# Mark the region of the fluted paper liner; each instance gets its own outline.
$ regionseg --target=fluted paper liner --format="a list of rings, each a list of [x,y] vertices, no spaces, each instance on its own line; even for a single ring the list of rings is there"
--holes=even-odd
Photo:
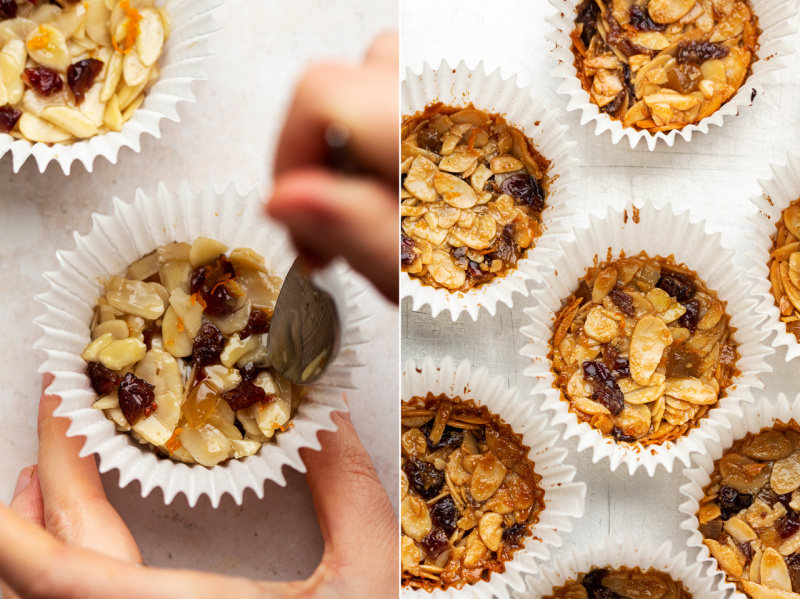
[[[347,301],[340,353],[321,380],[308,388],[308,397],[299,405],[290,428],[262,446],[258,453],[245,459],[231,459],[212,468],[182,463],[158,456],[149,446],[138,443],[129,433],[120,432],[102,412],[91,407],[97,397],[85,373],[86,364],[80,355],[90,340],[90,325],[98,297],[102,294],[101,281],[111,275],[124,273],[130,263],[163,245],[177,241],[191,242],[200,235],[214,238],[231,247],[248,247],[263,255],[270,271],[284,278],[296,256],[283,227],[265,217],[256,190],[240,196],[232,186],[219,193],[209,188],[195,194],[185,182],[175,195],[162,184],[153,197],[138,190],[132,204],[115,199],[111,216],[94,215],[92,232],[84,236],[75,235],[76,249],[57,253],[60,270],[44,274],[51,288],[35,298],[44,306],[44,313],[35,320],[44,333],[35,346],[48,355],[39,372],[55,375],[46,392],[62,398],[55,414],[72,420],[67,435],[87,437],[80,455],[98,454],[100,472],[119,469],[121,487],[139,480],[143,497],[160,487],[167,505],[181,492],[192,506],[205,494],[215,508],[223,495],[228,494],[240,505],[246,488],[262,497],[267,479],[285,487],[284,466],[306,472],[298,451],[303,448],[319,449],[318,432],[336,430],[331,418],[332,412],[348,410],[342,394],[353,386],[352,369],[362,365],[359,354],[365,341],[360,325],[367,316],[358,306],[364,292],[352,279],[350,270],[341,265],[336,266]]]
[[[786,66],[780,58],[795,51],[785,42],[796,30],[792,22],[797,12],[794,4],[780,0],[749,0],[760,27],[759,47],[756,53],[758,60],[752,63],[750,74],[732,98],[711,115],[703,119],[699,123],[668,131],[655,133],[622,126],[622,122],[600,111],[596,104],[592,103],[588,92],[583,89],[575,68],[570,35],[575,26],[576,9],[582,0],[548,0],[557,11],[546,19],[553,28],[546,38],[556,45],[551,54],[558,64],[551,72],[552,76],[562,81],[556,92],[568,97],[567,112],[581,110],[581,125],[595,121],[595,133],[598,137],[608,130],[615,145],[626,136],[632,149],[644,139],[649,150],[653,151],[660,140],[673,147],[678,135],[689,143],[694,132],[708,133],[710,126],[722,126],[726,117],[734,116],[748,108],[754,103],[753,94],[762,95],[765,86],[774,83],[773,72]],[[759,100],[757,106],[764,110],[772,109],[763,100]]]
[[[756,246],[746,256],[754,261],[749,273],[754,279],[753,292],[763,299],[759,307],[761,311],[767,318],[763,326],[769,332],[776,332],[771,341],[773,347],[786,346],[786,362],[800,357],[800,346],[795,336],[787,331],[775,302],[772,292],[768,265],[772,249],[772,238],[777,232],[777,225],[781,218],[782,211],[800,197],[800,157],[790,153],[787,158],[787,163],[782,166],[772,166],[773,179],[759,181],[765,194],[751,199],[758,212],[749,217],[756,229],[747,236]]]
[[[524,547],[514,553],[511,560],[505,562],[505,573],[491,573],[490,580],[470,585],[466,584],[460,589],[435,590],[429,595],[426,591],[403,588],[402,598],[408,599],[431,596],[436,599],[509,599],[509,589],[519,590],[523,588],[523,575],[536,572],[538,565],[550,558],[550,547],[561,547],[561,534],[572,531],[574,519],[583,517],[585,506],[586,484],[574,482],[576,471],[574,467],[564,463],[567,457],[566,449],[556,446],[558,434],[549,424],[547,419],[536,407],[533,401],[520,395],[515,388],[508,389],[504,380],[498,377],[489,378],[486,368],[474,370],[466,359],[457,365],[447,356],[438,367],[429,357],[419,367],[412,361],[407,362],[401,378],[401,393],[403,401],[418,396],[424,397],[429,393],[458,397],[485,406],[509,425],[514,432],[523,436],[523,443],[532,449],[528,455],[535,465],[534,471],[542,477],[540,485],[544,492],[545,507],[540,513],[539,521],[532,527],[532,537],[526,537]]]
[[[560,556],[543,568],[536,577],[526,577],[526,591],[514,595],[515,599],[538,599],[552,594],[557,589],[568,582],[576,580],[579,574],[586,574],[594,567],[601,568],[605,567],[614,568],[627,567],[632,569],[637,567],[646,572],[650,568],[669,574],[673,580],[682,582],[685,588],[695,599],[725,599],[727,592],[720,587],[724,578],[719,574],[711,576],[704,573],[701,564],[687,561],[686,552],[674,553],[671,543],[667,542],[660,545],[648,538],[625,536],[621,541],[609,536],[604,539],[579,548],[573,548],[568,556]]]
[[[401,273],[401,298],[411,297],[414,311],[428,304],[434,317],[443,311],[448,311],[454,322],[465,311],[476,321],[482,308],[494,316],[499,302],[512,308],[515,294],[528,295],[527,281],[539,279],[538,265],[540,261],[538,246],[543,238],[565,233],[564,221],[574,213],[570,201],[573,196],[571,189],[575,182],[573,171],[578,160],[570,155],[575,143],[569,139],[566,126],[559,122],[559,111],[545,107],[542,100],[534,94],[532,87],[519,88],[515,75],[508,79],[503,79],[499,69],[488,75],[482,62],[471,70],[462,60],[454,70],[445,60],[436,70],[425,63],[420,74],[407,69],[401,89],[401,109],[403,117],[413,115],[437,100],[451,106],[466,106],[471,103],[478,109],[499,114],[533,141],[537,149],[551,164],[547,174],[549,178],[549,190],[546,200],[546,207],[542,214],[543,233],[526,252],[525,257],[517,262],[517,266],[505,275],[465,292],[451,292],[446,289],[423,285],[418,278]]]
[[[548,243],[547,264],[556,272],[546,277],[544,289],[533,291],[538,304],[524,310],[530,321],[521,331],[530,340],[520,353],[532,361],[524,373],[534,380],[533,396],[540,400],[543,409],[553,412],[553,423],[565,426],[564,438],[578,437],[578,451],[592,450],[594,463],[608,457],[612,472],[624,462],[631,474],[641,466],[652,476],[659,464],[671,473],[676,458],[688,467],[691,452],[701,451],[706,439],[716,438],[716,425],[727,426],[729,416],[741,401],[752,401],[751,387],[764,388],[758,375],[772,370],[764,360],[774,350],[763,345],[767,334],[759,323],[764,319],[756,310],[756,300],[752,298],[751,285],[743,270],[734,266],[733,251],[722,246],[720,234],[708,234],[703,223],[691,219],[688,211],[677,213],[666,207],[658,209],[646,202],[638,211],[632,206],[621,212],[609,209],[604,216],[591,216],[587,228],[577,228],[573,239]],[[618,442],[577,418],[556,386],[549,357],[555,315],[595,261],[605,261],[609,252],[615,260],[623,251],[628,256],[634,256],[645,250],[650,257],[674,255],[677,264],[684,263],[698,274],[726,305],[726,311],[730,316],[740,357],[735,367],[742,373],[734,378],[725,396],[698,424],[678,440],[645,446]]]
[[[681,523],[681,528],[690,532],[691,536],[687,542],[688,546],[700,550],[696,560],[708,564],[708,574],[723,573],[723,588],[734,590],[734,599],[748,599],[744,594],[736,590],[736,584],[725,580],[723,572],[719,567],[716,559],[711,556],[708,548],[703,542],[703,536],[699,529],[699,523],[697,516],[700,500],[704,497],[703,489],[709,482],[714,469],[714,461],[718,460],[734,443],[750,433],[759,433],[763,428],[771,427],[778,421],[787,423],[793,419],[800,422],[800,394],[791,401],[782,392],[774,398],[761,397],[758,402],[743,406],[742,412],[730,421],[730,426],[720,431],[719,439],[708,440],[703,452],[693,458],[693,468],[685,470],[684,474],[688,481],[679,490],[687,499],[678,509],[688,517]]]
[[[113,164],[117,163],[121,149],[127,147],[138,153],[141,149],[141,137],[146,134],[161,138],[161,120],[166,119],[179,122],[178,105],[181,101],[195,102],[195,97],[191,88],[193,82],[208,79],[201,65],[203,60],[215,55],[207,39],[220,29],[210,12],[223,5],[224,0],[166,0],[156,3],[167,7],[171,20],[171,30],[158,63],[160,71],[159,78],[149,89],[141,106],[119,132],[111,132],[68,144],[45,144],[16,139],[7,134],[0,134],[0,158],[10,152],[13,158],[13,171],[18,172],[29,157],[35,159],[40,172],[44,172],[51,162],[57,162],[65,175],[69,175],[74,161],[82,162],[88,172],[92,172],[95,159],[101,155]]]

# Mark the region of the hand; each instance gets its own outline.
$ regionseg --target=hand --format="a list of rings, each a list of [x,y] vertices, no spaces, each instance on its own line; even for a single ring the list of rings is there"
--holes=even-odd
[[[399,43],[397,34],[385,34],[375,41],[361,65],[323,64],[311,68],[298,85],[276,152],[274,189],[266,209],[269,214],[287,225],[300,252],[313,261],[324,264],[336,255],[343,255],[354,268],[369,278],[388,299],[397,302],[399,273],[399,210],[398,206],[399,164]],[[326,128],[332,124],[345,127],[350,133],[349,151],[364,173],[357,176],[335,172],[328,165],[328,150],[324,138]]]
[[[192,598],[283,599],[299,597],[310,599],[369,598],[391,596],[399,587],[398,530],[391,504],[347,415],[335,415],[338,432],[321,434],[322,451],[303,450],[302,457],[308,469],[307,478],[314,499],[326,548],[321,563],[309,580],[287,583],[260,582],[205,573],[141,567],[141,555],[127,527],[106,498],[93,457],[78,458],[83,439],[66,438],[67,420],[52,416],[60,398],[45,395],[41,398],[39,418],[39,465],[22,471],[10,509],[0,505],[0,578],[6,586],[0,585],[5,599],[95,599],[111,597],[118,599]]]

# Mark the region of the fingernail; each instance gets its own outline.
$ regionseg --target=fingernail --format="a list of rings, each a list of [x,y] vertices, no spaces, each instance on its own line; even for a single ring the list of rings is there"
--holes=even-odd
[[[34,470],[33,465],[22,470],[19,475],[14,492],[13,497],[15,498],[28,488],[31,482]]]

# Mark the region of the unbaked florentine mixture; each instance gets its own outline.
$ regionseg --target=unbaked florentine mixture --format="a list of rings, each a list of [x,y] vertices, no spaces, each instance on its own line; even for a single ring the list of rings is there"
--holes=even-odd
[[[548,595],[543,599],[692,599],[692,594],[687,591],[682,582],[676,581],[668,574],[651,568],[644,572],[639,568],[629,568],[625,567],[613,568],[593,568],[589,573],[579,575],[577,580],[566,584],[554,590],[553,595]]]

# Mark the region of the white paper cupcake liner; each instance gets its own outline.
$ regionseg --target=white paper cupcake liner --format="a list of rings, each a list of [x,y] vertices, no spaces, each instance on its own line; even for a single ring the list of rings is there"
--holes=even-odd
[[[403,273],[401,277],[401,298],[411,297],[414,311],[429,304],[433,318],[443,311],[448,311],[455,322],[463,311],[468,313],[473,320],[477,320],[481,307],[493,316],[499,302],[513,307],[513,294],[528,295],[527,281],[539,279],[538,265],[540,261],[538,246],[542,239],[567,232],[563,223],[573,212],[570,200],[574,197],[571,189],[575,182],[574,167],[579,161],[570,154],[575,142],[569,139],[566,126],[559,122],[559,111],[545,107],[543,100],[533,93],[533,87],[519,88],[515,75],[508,79],[503,79],[499,69],[488,75],[482,62],[471,70],[462,60],[454,70],[445,60],[436,70],[425,63],[421,73],[415,73],[408,68],[401,88],[401,111],[403,116],[409,116],[421,111],[432,102],[439,101],[452,106],[465,106],[471,103],[478,109],[499,114],[533,141],[537,149],[551,164],[547,174],[549,178],[549,191],[542,216],[544,231],[535,244],[508,274],[465,292],[453,292],[422,284],[419,279]]]
[[[44,313],[35,320],[44,333],[35,346],[48,355],[39,372],[55,375],[46,392],[62,398],[55,414],[71,419],[68,436],[86,436],[81,455],[98,454],[100,471],[120,470],[120,487],[139,480],[143,497],[160,487],[167,505],[181,492],[192,506],[205,494],[215,508],[223,495],[228,494],[240,505],[246,488],[262,498],[266,480],[285,486],[283,466],[306,472],[298,451],[303,448],[319,449],[318,432],[335,430],[331,413],[348,409],[342,393],[353,386],[351,372],[362,364],[360,354],[366,341],[360,327],[367,316],[358,305],[365,290],[355,284],[348,268],[336,265],[347,302],[340,354],[320,381],[309,388],[308,396],[300,405],[292,420],[293,426],[262,447],[256,455],[241,460],[231,459],[211,469],[158,457],[150,447],[138,443],[130,434],[117,431],[113,423],[92,406],[97,397],[89,382],[81,353],[90,340],[90,324],[98,297],[102,294],[102,281],[111,275],[123,273],[131,262],[167,243],[178,241],[191,242],[200,235],[220,240],[230,247],[248,247],[263,255],[270,271],[284,278],[296,255],[283,227],[264,217],[259,195],[255,190],[241,196],[232,185],[220,193],[209,188],[195,194],[185,182],[176,194],[170,193],[162,183],[152,198],[139,189],[132,204],[114,200],[114,214],[107,216],[94,215],[91,233],[75,237],[76,249],[56,253],[61,269],[44,274],[51,288],[35,298],[44,306]]]
[[[609,536],[598,542],[591,543],[588,547],[574,548],[568,556],[555,558],[554,563],[543,567],[536,577],[526,577],[526,590],[515,595],[515,599],[536,599],[553,594],[554,591],[568,582],[576,580],[579,575],[588,573],[593,568],[639,568],[644,572],[651,568],[669,574],[674,580],[682,582],[685,588],[695,599],[725,599],[727,592],[721,588],[723,577],[719,574],[710,576],[704,573],[701,563],[688,563],[685,551],[674,555],[671,543],[667,542],[659,545],[647,538],[626,536],[620,542]]]
[[[541,397],[542,408],[553,412],[553,423],[566,426],[565,438],[579,437],[578,451],[592,450],[594,463],[608,457],[612,472],[624,462],[631,474],[642,466],[652,476],[659,464],[671,473],[676,458],[688,466],[691,453],[702,450],[705,440],[716,437],[715,428],[728,426],[728,418],[741,401],[752,401],[751,387],[764,388],[758,375],[772,371],[764,358],[775,351],[763,344],[767,334],[759,324],[764,317],[756,311],[756,303],[751,294],[751,285],[743,270],[734,266],[733,251],[722,246],[720,234],[709,235],[702,222],[692,221],[688,211],[677,213],[666,207],[659,209],[647,202],[639,211],[639,223],[635,222],[631,205],[623,213],[609,209],[604,216],[591,216],[587,227],[575,230],[575,238],[564,241],[546,242],[548,265],[556,271],[545,280],[545,289],[533,291],[538,304],[524,310],[531,322],[522,328],[522,333],[531,340],[520,352],[532,361],[524,373],[535,381],[532,395]],[[726,312],[730,315],[740,358],[735,366],[742,373],[734,379],[726,394],[699,424],[678,440],[644,448],[636,444],[619,443],[577,418],[555,385],[549,355],[555,314],[560,310],[562,301],[570,296],[595,260],[604,261],[609,251],[615,260],[623,251],[628,256],[634,256],[645,250],[650,257],[674,255],[677,264],[684,263],[698,274],[726,305]]]
[[[207,39],[221,29],[210,12],[223,5],[224,0],[164,0],[156,4],[166,6],[172,21],[172,28],[158,63],[161,75],[148,91],[143,104],[119,132],[111,132],[71,144],[45,144],[16,139],[7,134],[0,134],[0,158],[10,152],[13,158],[13,171],[17,173],[29,157],[33,156],[42,174],[51,162],[57,162],[67,176],[76,160],[82,163],[88,172],[92,172],[95,159],[101,155],[113,164],[117,163],[120,150],[127,147],[138,153],[141,149],[141,138],[145,133],[157,138],[161,137],[161,120],[166,119],[179,122],[178,105],[180,101],[195,102],[195,97],[191,87],[193,82],[208,78],[201,65],[203,60],[215,55]]]
[[[778,421],[787,423],[793,419],[800,422],[800,394],[790,401],[783,393],[779,393],[774,401],[762,396],[757,403],[745,405],[741,413],[730,421],[730,427],[720,431],[719,439],[710,439],[706,444],[703,452],[693,458],[693,468],[683,471],[689,482],[680,487],[680,491],[687,499],[678,509],[688,517],[681,523],[681,528],[690,532],[691,536],[687,542],[688,546],[699,550],[697,560],[708,564],[708,574],[718,573],[723,575],[722,588],[733,590],[735,599],[747,599],[743,593],[737,591],[734,583],[727,581],[715,558],[711,556],[708,548],[703,542],[703,536],[699,529],[697,515],[700,500],[704,497],[703,489],[709,482],[714,469],[714,464],[732,444],[749,433],[758,433],[764,428],[771,427]]]
[[[416,396],[425,397],[428,393],[445,395],[473,401],[488,408],[490,412],[502,418],[515,432],[523,436],[523,443],[531,448],[529,456],[534,461],[536,473],[543,477],[540,484],[545,493],[545,506],[536,525],[532,529],[532,537],[528,537],[523,548],[514,553],[512,559],[505,563],[505,572],[492,574],[489,581],[481,581],[472,585],[465,584],[461,589],[434,590],[430,595],[424,591],[404,588],[401,596],[406,599],[431,596],[436,599],[488,599],[492,598],[509,599],[509,589],[519,590],[523,589],[523,575],[536,572],[539,564],[550,558],[550,548],[561,547],[561,534],[572,531],[573,520],[583,517],[585,506],[586,484],[574,481],[576,469],[564,463],[567,457],[566,449],[556,446],[558,435],[549,425],[546,417],[537,410],[533,401],[520,396],[516,388],[508,389],[504,380],[499,377],[489,378],[485,367],[474,371],[466,360],[457,365],[447,356],[438,367],[429,357],[419,368],[413,361],[408,361],[401,377],[401,398],[406,401]]]
[[[757,54],[758,60],[752,64],[751,72],[735,95],[718,110],[698,123],[686,126],[679,130],[653,133],[622,126],[621,122],[600,111],[596,104],[592,103],[588,92],[584,90],[577,76],[570,35],[575,25],[576,9],[582,0],[548,0],[557,12],[546,19],[554,28],[546,37],[555,44],[552,56],[558,63],[550,75],[562,81],[556,92],[569,97],[567,111],[581,110],[581,125],[595,121],[595,134],[599,136],[610,130],[613,144],[617,144],[623,137],[627,137],[631,147],[635,147],[641,140],[645,140],[649,150],[653,151],[660,140],[672,147],[678,135],[689,142],[694,132],[707,133],[712,125],[721,126],[726,116],[736,115],[753,104],[752,93],[763,94],[765,85],[773,83],[774,79],[773,72],[786,66],[779,58],[795,51],[785,42],[796,30],[792,21],[797,12],[795,3],[778,0],[751,0],[751,4],[756,15],[761,32]]]
[[[772,238],[777,232],[777,224],[781,218],[782,211],[794,201],[800,198],[800,156],[788,154],[786,165],[772,167],[773,179],[759,181],[765,194],[751,199],[758,211],[748,218],[755,226],[755,230],[747,236],[756,246],[746,255],[754,262],[748,273],[754,278],[753,292],[762,298],[759,309],[767,318],[763,326],[769,332],[775,332],[772,342],[773,347],[786,346],[786,362],[800,357],[800,345],[794,335],[787,332],[785,323],[782,322],[780,312],[775,304],[769,273],[768,265],[772,250]]]

